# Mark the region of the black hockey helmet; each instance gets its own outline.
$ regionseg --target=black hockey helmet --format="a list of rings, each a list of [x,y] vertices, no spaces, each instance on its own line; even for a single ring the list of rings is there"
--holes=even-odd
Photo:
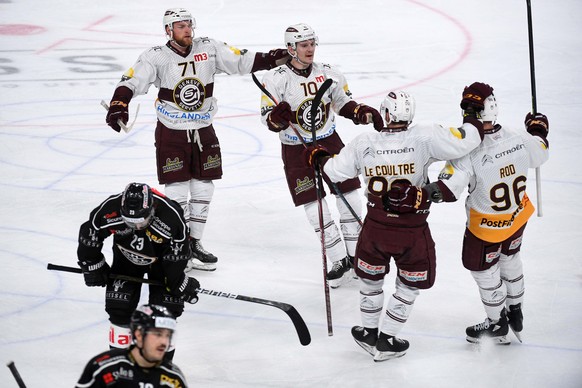
[[[122,195],[121,206],[121,214],[124,221],[127,225],[134,229],[145,229],[149,224],[153,215],[154,210],[153,203],[153,197],[151,188],[147,184],[139,183],[130,183],[125,189]]]
[[[174,333],[176,326],[176,319],[169,311],[166,307],[153,304],[147,304],[138,307],[132,314],[130,324],[130,328],[132,335],[137,330],[141,330],[144,334],[149,330],[153,328],[158,328],[167,329]]]

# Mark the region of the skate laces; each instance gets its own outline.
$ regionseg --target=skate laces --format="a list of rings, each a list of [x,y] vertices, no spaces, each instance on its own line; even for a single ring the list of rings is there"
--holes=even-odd
[[[486,318],[485,321],[474,326],[474,330],[476,331],[480,331],[488,329],[490,326],[491,322],[489,318]]]
[[[198,239],[195,243],[196,250],[201,253],[205,255],[208,255],[209,253],[210,252],[206,251]]]

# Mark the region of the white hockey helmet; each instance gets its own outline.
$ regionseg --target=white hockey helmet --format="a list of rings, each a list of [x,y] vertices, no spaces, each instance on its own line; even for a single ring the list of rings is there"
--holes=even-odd
[[[393,122],[404,122],[411,123],[415,114],[415,99],[407,92],[401,90],[399,91],[390,91],[380,106],[380,112],[388,125]]]
[[[300,24],[291,25],[286,29],[284,37],[285,41],[285,45],[288,49],[290,47],[294,50],[296,50],[296,43],[312,39],[314,39],[316,46],[318,43],[318,38],[314,30],[308,25],[304,23],[298,23]]]
[[[498,113],[498,106],[494,94],[492,94],[486,98],[484,102],[484,109],[480,113],[482,122],[485,121],[495,123],[497,119]]]
[[[191,21],[192,25],[192,29],[196,29],[196,22],[191,13],[187,10],[183,8],[171,8],[166,10],[163,19],[163,23],[164,31],[166,31],[166,27],[169,27],[171,33],[173,30],[173,23],[183,21]],[[172,39],[171,35],[167,35]]]

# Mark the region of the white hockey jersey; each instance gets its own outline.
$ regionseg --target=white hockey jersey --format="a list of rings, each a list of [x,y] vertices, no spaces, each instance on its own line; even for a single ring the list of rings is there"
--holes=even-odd
[[[214,76],[219,73],[236,74],[249,74],[253,66],[255,54],[229,46],[226,43],[204,37],[193,39],[192,47],[188,55],[183,55],[171,47],[169,43],[164,46],[153,47],[142,53],[133,67],[126,72],[117,86],[125,86],[132,90],[135,96],[145,94],[152,84],[159,89],[158,98],[155,103],[157,117],[167,128],[184,130],[202,128],[210,125],[218,109],[215,96],[213,98]]]
[[[262,83],[277,101],[273,102],[263,93],[261,100],[261,122],[267,126],[267,117],[274,106],[280,102],[285,101],[291,106],[294,116],[290,127],[279,132],[280,139],[283,144],[294,145],[301,144],[301,140],[297,136],[291,126],[295,128],[307,143],[312,141],[311,122],[311,114],[310,110],[313,99],[319,88],[327,78],[333,79],[333,84],[324,95],[318,108],[315,120],[316,134],[317,139],[327,138],[336,130],[335,116],[345,104],[351,100],[351,95],[345,78],[341,72],[328,64],[313,63],[311,71],[308,77],[297,74],[286,64],[270,70],[263,76]]]
[[[459,128],[451,127],[447,128],[437,124],[429,123],[420,123],[411,125],[406,131],[396,132],[366,132],[359,135],[343,148],[340,153],[327,161],[324,166],[324,171],[330,179],[336,182],[361,175],[365,183],[366,194],[380,197],[389,190],[391,185],[398,180],[405,180],[416,186],[424,186],[428,179],[428,168],[431,163],[459,157],[466,154],[478,146],[481,140],[478,130],[471,123],[465,123]]]
[[[447,162],[438,178],[451,190],[457,199],[467,185],[469,194],[466,200],[467,228],[476,236],[484,241],[495,242],[504,241],[525,224],[535,210],[525,191],[528,169],[538,167],[549,158],[549,150],[541,138],[531,135],[525,131],[513,130],[497,125],[495,133],[486,133],[483,141],[480,146],[464,157]]]

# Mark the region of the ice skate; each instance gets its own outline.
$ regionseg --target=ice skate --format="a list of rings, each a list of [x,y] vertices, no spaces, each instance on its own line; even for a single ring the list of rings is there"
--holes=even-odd
[[[518,340],[522,343],[521,335],[520,333],[523,329],[523,316],[521,308],[521,303],[517,303],[519,304],[509,306],[509,310],[507,314],[508,322],[509,322],[509,326]]]
[[[328,283],[331,288],[338,288],[351,276],[350,273],[351,266],[349,260],[349,256],[347,256],[340,260],[333,263],[331,270],[327,273],[327,277]]]
[[[375,355],[376,350],[375,345],[376,347],[378,329],[367,329],[363,327],[359,326],[354,326],[351,331],[353,337],[356,343],[360,346],[367,352],[373,356]]]
[[[392,359],[401,357],[405,355],[407,350],[409,347],[409,342],[405,340],[398,338],[394,336],[390,336],[384,333],[380,333],[378,340],[376,344],[376,351],[374,355],[374,361],[379,362]]]
[[[507,337],[509,327],[506,310],[503,308],[500,319],[496,322],[488,318],[486,318],[484,322],[471,326],[466,329],[467,341],[471,343],[478,344],[484,339],[491,339],[494,343],[502,345],[509,345],[510,341]]]
[[[204,249],[199,239],[190,238],[191,257],[188,263],[185,271],[188,272],[193,269],[207,271],[212,271],[216,270],[218,260],[216,256],[209,252]]]

